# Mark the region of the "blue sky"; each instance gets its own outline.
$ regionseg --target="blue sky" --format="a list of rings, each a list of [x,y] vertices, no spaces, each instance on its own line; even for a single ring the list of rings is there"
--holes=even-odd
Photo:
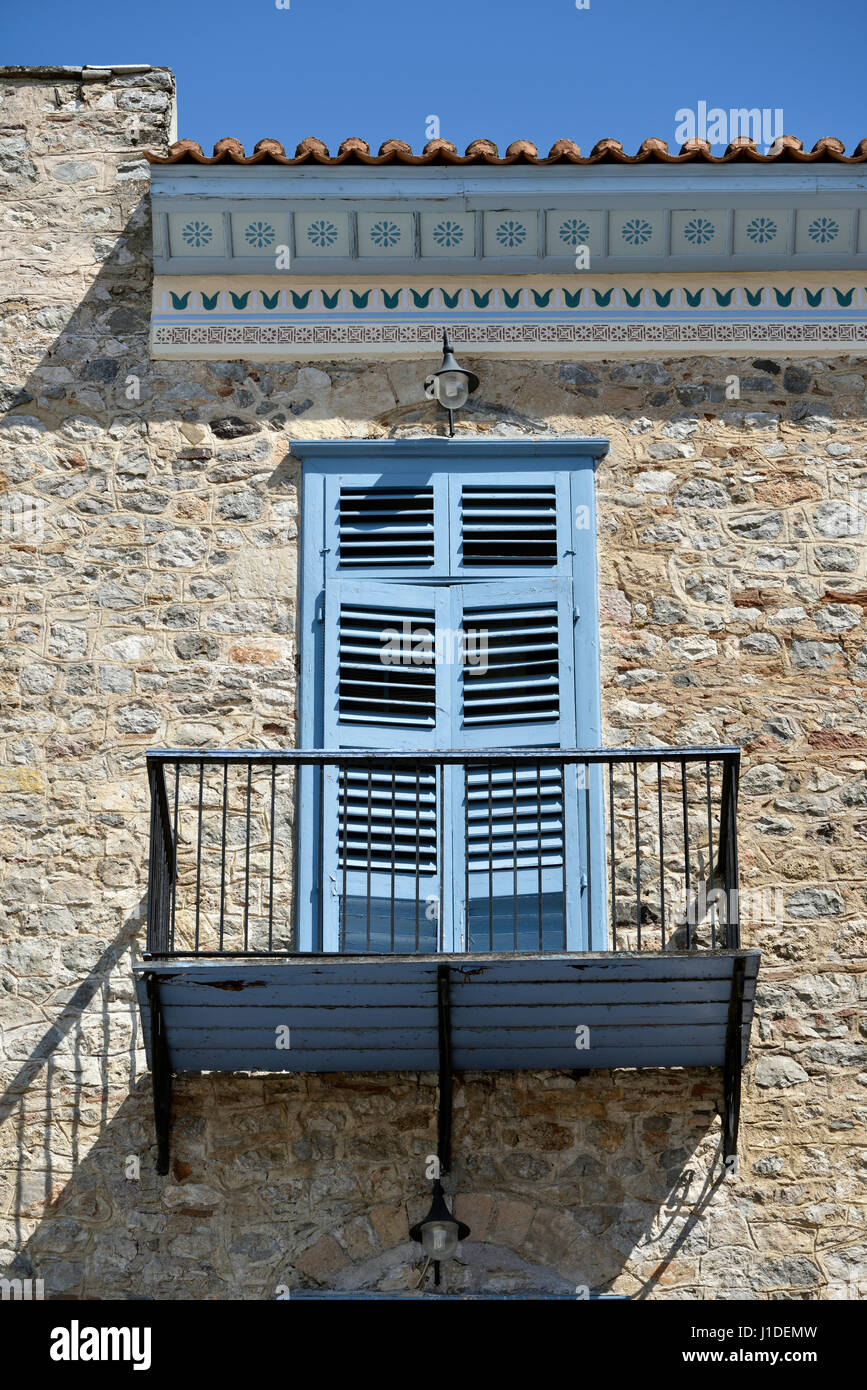
[[[784,133],[798,135],[809,148],[821,135],[837,135],[849,148],[867,133],[864,71],[867,10],[863,0],[792,0],[784,6],[741,0],[705,4],[618,0],[591,0],[584,10],[570,0],[288,0],[289,9],[278,9],[276,0],[158,0],[124,5],[115,0],[48,0],[14,7],[5,0],[0,62],[85,64],[145,62],[174,68],[179,88],[179,134],[209,146],[223,134],[238,136],[249,149],[261,136],[275,136],[291,148],[308,133],[321,137],[333,150],[346,135],[361,135],[373,146],[394,135],[421,149],[429,116],[438,117],[441,135],[463,148],[473,137],[488,137],[503,149],[513,138],[530,138],[545,152],[558,136],[575,139],[585,154],[603,135],[620,139],[631,153],[648,134],[675,142],[676,112],[682,108],[782,108]]]

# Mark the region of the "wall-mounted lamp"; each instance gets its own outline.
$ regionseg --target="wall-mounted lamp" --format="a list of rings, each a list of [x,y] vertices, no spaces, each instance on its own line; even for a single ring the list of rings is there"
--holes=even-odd
[[[448,338],[446,329],[443,333],[443,359],[440,369],[425,380],[425,393],[428,398],[435,399],[449,412],[449,436],[454,436],[454,412],[465,405],[470,394],[477,390],[480,379],[473,373],[459,366]]]
[[[435,1282],[439,1285],[439,1262],[453,1257],[460,1241],[469,1237],[470,1228],[455,1218],[447,1207],[441,1182],[436,1180],[433,1187],[433,1200],[429,1211],[423,1220],[411,1228],[409,1234],[413,1240],[420,1242],[428,1259],[435,1263]]]
[[[449,1171],[451,1164],[452,1104],[452,1082],[450,1007],[450,966],[442,963],[437,966],[437,1013],[439,1069],[438,1101],[437,1166],[431,1207],[427,1215],[409,1230],[410,1238],[421,1243],[428,1262],[434,1263],[434,1283],[440,1285],[441,1262],[454,1256],[460,1241],[469,1237],[470,1228],[455,1218],[446,1204],[440,1175]],[[444,363],[454,361],[444,333]],[[427,1269],[425,1263],[422,1280]]]

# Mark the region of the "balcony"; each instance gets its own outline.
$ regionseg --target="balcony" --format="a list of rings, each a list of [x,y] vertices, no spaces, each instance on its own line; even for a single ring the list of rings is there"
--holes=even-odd
[[[737,748],[535,749],[438,752],[176,750],[148,753],[151,811],[147,950],[135,971],[157,1109],[161,1172],[167,1169],[170,1076],[206,1071],[496,1070],[698,1066],[724,1068],[726,1155],[735,1152],[740,1070],[747,1055],[759,953],[740,949],[737,862]]]

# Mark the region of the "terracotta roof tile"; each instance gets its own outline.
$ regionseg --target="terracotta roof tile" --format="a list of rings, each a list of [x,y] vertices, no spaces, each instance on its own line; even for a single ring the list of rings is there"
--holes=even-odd
[[[167,156],[145,151],[145,157],[152,165],[190,163],[210,165],[219,163],[296,165],[389,164],[422,165],[436,164],[505,166],[517,163],[540,165],[563,163],[585,165],[696,162],[715,165],[736,162],[781,163],[828,161],[844,163],[867,163],[867,138],[861,140],[848,156],[840,139],[824,136],[808,152],[795,136],[781,136],[770,153],[761,154],[752,138],[738,136],[721,155],[713,155],[708,141],[689,139],[677,153],[671,153],[666,142],[656,138],[645,139],[635,155],[626,154],[620,142],[609,138],[598,141],[586,158],[573,141],[558,139],[544,157],[530,141],[518,140],[511,143],[501,157],[495,143],[481,138],[471,142],[463,156],[452,143],[442,139],[428,141],[421,154],[414,154],[409,144],[397,139],[386,140],[374,156],[367,142],[358,137],[349,137],[340,144],[337,154],[332,156],[324,143],[312,136],[300,141],[293,156],[288,156],[282,143],[270,138],[259,140],[249,156],[236,138],[228,136],[216,142],[212,156],[205,155],[197,142],[182,139],[171,145]]]

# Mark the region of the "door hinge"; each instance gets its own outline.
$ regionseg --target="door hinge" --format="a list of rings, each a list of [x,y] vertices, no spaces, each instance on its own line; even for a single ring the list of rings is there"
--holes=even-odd
[[[315,621],[318,623],[323,623],[325,618],[325,608],[324,599],[321,598],[317,601],[315,613]]]

